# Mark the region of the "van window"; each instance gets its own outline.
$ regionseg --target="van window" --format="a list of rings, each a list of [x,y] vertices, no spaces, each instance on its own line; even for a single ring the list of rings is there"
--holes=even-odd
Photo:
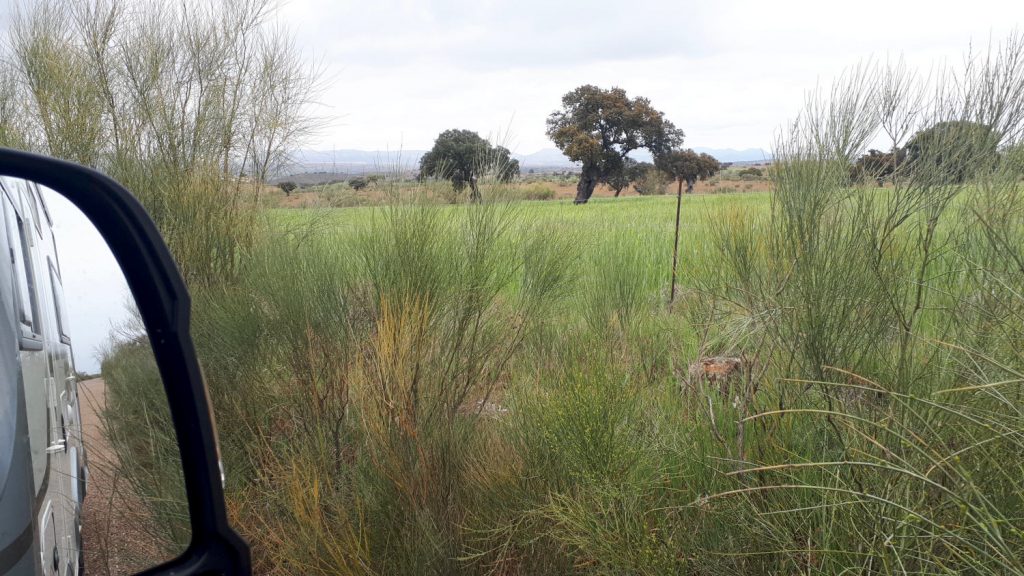
[[[43,189],[36,185],[35,187],[40,206],[47,222],[48,226],[53,227],[53,222],[52,217],[50,213],[46,199],[42,191]]]
[[[66,311],[63,294],[63,290],[58,271],[56,269],[53,262],[49,260],[49,267],[55,312],[60,338],[66,343],[70,338],[67,326]]]
[[[39,319],[37,290],[30,249],[30,241],[27,235],[31,233],[27,228],[21,219],[17,218],[18,229],[21,248],[21,257],[22,261],[21,268],[23,270],[24,280],[28,290],[28,298],[22,300],[22,307],[25,308],[27,303],[28,310],[22,313],[27,317],[26,325],[32,328],[33,333],[39,332],[36,328],[36,323]]]
[[[25,199],[29,206],[32,214],[32,218],[40,238],[42,237],[42,233],[39,207],[37,194],[33,186],[26,183],[24,187],[26,191]]]
[[[53,254],[54,259],[53,263],[59,277],[61,271],[59,255],[57,251],[56,244],[55,234],[51,228],[50,233],[50,253]]]
[[[8,232],[8,236],[18,295],[19,320],[35,334],[35,320],[38,316],[36,298],[31,270],[31,259],[23,220],[17,215],[12,204],[5,197],[4,202],[4,209]]]

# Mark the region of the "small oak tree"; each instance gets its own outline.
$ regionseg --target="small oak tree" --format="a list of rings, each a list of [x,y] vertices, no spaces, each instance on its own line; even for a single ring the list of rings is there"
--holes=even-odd
[[[664,173],[653,164],[646,162],[640,162],[634,169],[634,176],[632,183],[637,193],[643,196],[650,195],[661,195],[665,194],[665,189],[668,183]]]
[[[435,141],[433,148],[420,159],[420,178],[434,177],[450,181],[454,190],[459,193],[468,185],[471,191],[470,196],[471,201],[480,201],[481,197],[478,184],[479,177],[492,172],[498,181],[507,182],[519,175],[520,168],[518,160],[512,159],[509,150],[501,146],[492,146],[489,142],[470,130],[453,130],[443,131]]]
[[[867,179],[874,180],[880,188],[883,184],[885,179],[890,178],[895,174],[897,168],[905,163],[906,155],[906,149],[896,148],[891,152],[886,153],[873,149],[858,159],[851,169],[851,181],[857,184],[862,183]]]
[[[286,194],[286,198],[293,191],[297,188],[297,183],[290,181],[279,182],[278,187]]]
[[[677,273],[679,234],[682,191],[682,182],[687,182],[687,193],[692,193],[694,184],[698,179],[703,180],[712,176],[721,169],[721,164],[713,157],[705,153],[698,154],[691,149],[684,150],[673,150],[655,157],[655,164],[660,170],[678,182],[675,224],[675,235],[673,243],[673,259],[672,263],[669,302],[670,306],[674,299]]]
[[[678,194],[682,194],[682,185],[685,181],[687,185],[686,193],[692,193],[694,184],[698,180],[704,180],[716,174],[721,168],[721,164],[713,157],[705,153],[698,154],[691,149],[673,151],[657,156],[655,161],[658,168],[678,182]]]
[[[602,182],[610,187],[614,192],[615,197],[620,196],[621,192],[631,185],[636,185],[638,181],[643,180],[647,167],[654,167],[649,163],[645,163],[639,162],[627,157],[623,161],[621,166],[616,169],[610,169],[610,172],[605,175]]]
[[[359,191],[367,187],[369,183],[366,178],[360,176],[352,178],[348,181],[349,186],[355,190]]]

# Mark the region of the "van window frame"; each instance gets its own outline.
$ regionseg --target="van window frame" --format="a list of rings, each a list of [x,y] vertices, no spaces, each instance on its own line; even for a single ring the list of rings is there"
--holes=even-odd
[[[45,217],[48,227],[52,229],[53,225],[52,217],[47,203],[42,192],[44,189],[34,182],[30,184],[35,187],[37,198]]]
[[[31,215],[33,223],[40,238],[42,238],[42,228],[40,214],[40,210],[37,195],[33,185],[27,182],[20,182],[25,191],[24,198],[30,207],[28,211]]]
[[[59,277],[61,273],[61,268],[59,255],[57,250],[57,246],[55,234],[51,223],[50,232],[50,238],[51,248],[53,256],[53,261],[57,271]]]
[[[48,268],[50,276],[51,290],[53,294],[53,305],[59,339],[63,344],[71,345],[70,331],[67,325],[67,310],[63,290],[63,286],[59,271],[51,258],[47,257]]]
[[[28,349],[42,349],[41,317],[39,299],[39,278],[36,273],[32,255],[32,245],[29,237],[32,233],[31,228],[23,219],[16,215],[24,262],[23,273],[28,283],[29,303],[32,319],[31,323],[22,322],[22,347]]]

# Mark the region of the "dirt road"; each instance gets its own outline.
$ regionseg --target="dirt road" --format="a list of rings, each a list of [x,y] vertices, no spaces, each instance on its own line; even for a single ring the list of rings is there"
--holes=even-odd
[[[105,575],[132,574],[166,559],[148,535],[153,533],[151,522],[139,500],[127,481],[118,473],[119,464],[106,434],[101,417],[105,404],[105,385],[103,379],[92,379],[79,383],[83,435],[88,457],[90,479],[83,512],[83,544],[85,552],[86,575]]]

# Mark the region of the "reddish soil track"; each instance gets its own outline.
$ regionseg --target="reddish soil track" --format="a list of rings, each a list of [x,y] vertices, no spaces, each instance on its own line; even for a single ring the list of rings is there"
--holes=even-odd
[[[105,406],[105,385],[103,379],[92,379],[79,383],[83,435],[89,463],[90,479],[83,512],[83,545],[85,552],[85,571],[88,576],[133,574],[167,559],[149,535],[153,533],[151,520],[128,482],[118,473],[119,465],[116,454],[110,445],[101,416]]]

